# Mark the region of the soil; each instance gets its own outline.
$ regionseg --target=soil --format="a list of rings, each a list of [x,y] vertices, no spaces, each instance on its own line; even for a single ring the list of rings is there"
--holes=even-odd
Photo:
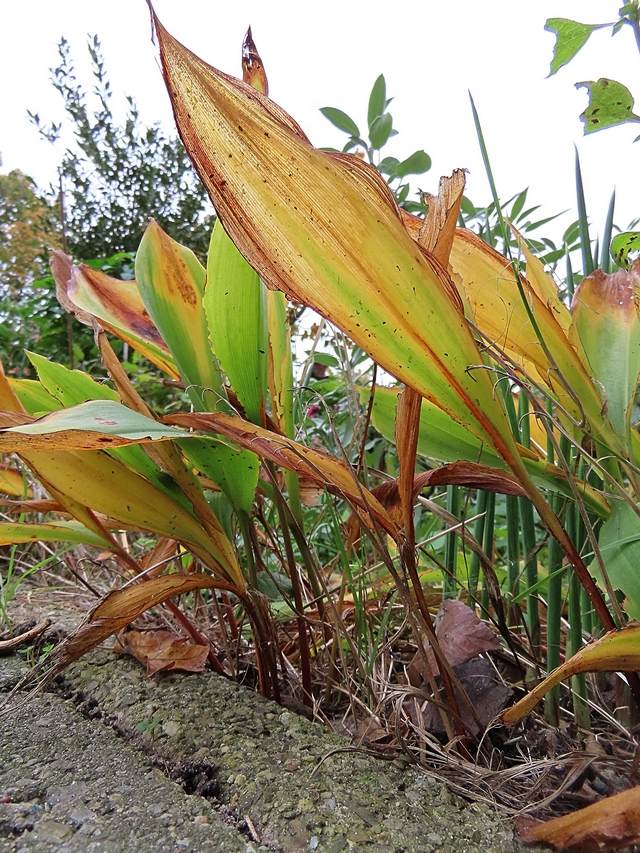
[[[46,692],[30,696],[17,694],[0,712],[0,851],[15,853],[89,853],[209,851],[253,853],[285,851],[400,853],[514,853],[526,849],[514,837],[511,823],[489,807],[458,798],[433,777],[399,760],[383,761],[354,747],[352,742],[214,673],[160,673],[149,679],[140,663],[100,647],[70,667]],[[68,632],[69,609],[53,611],[45,600],[14,602],[14,619],[29,615],[38,620],[50,613],[59,634]],[[23,656],[0,657],[0,693],[7,693],[29,668]]]

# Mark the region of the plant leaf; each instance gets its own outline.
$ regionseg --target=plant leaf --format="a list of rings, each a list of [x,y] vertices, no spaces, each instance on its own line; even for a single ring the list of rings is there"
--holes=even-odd
[[[129,654],[146,666],[147,675],[150,676],[160,671],[173,671],[200,672],[204,670],[209,650],[208,646],[195,644],[186,638],[167,630],[144,631],[132,629],[118,636],[114,652],[121,654]]]
[[[64,309],[86,325],[91,326],[95,317],[103,327],[130,345],[171,377],[178,380],[179,374],[168,348],[158,331],[151,321],[143,303],[135,281],[120,281],[86,265],[74,266],[70,257],[59,251],[53,251],[51,258],[51,269],[55,279],[58,300]]]
[[[376,80],[372,88],[368,104],[367,122],[370,129],[376,118],[383,115],[387,105],[386,100],[386,83],[383,73]],[[358,133],[352,135],[358,136]]]
[[[25,493],[25,481],[21,471],[12,466],[0,462],[0,493],[22,498]],[[26,488],[27,493],[30,493],[30,489]]]
[[[627,502],[612,501],[611,515],[600,530],[599,545],[606,571],[613,588],[622,590],[625,595],[624,610],[633,619],[640,619],[640,573],[638,569],[640,558],[640,519]],[[595,563],[592,567],[592,574],[598,574],[594,569]]]
[[[206,319],[202,303],[206,273],[192,251],[182,246],[171,238],[152,220],[146,230],[137,253],[135,265],[139,293],[149,314],[170,350],[194,407],[201,411],[216,411],[227,402],[221,376],[212,353],[208,338]]]
[[[528,827],[520,832],[521,838],[529,844],[542,844],[552,846],[555,851],[571,850],[586,853],[630,849],[640,841],[640,787],[636,787],[610,796],[567,815],[540,823],[532,827]]]
[[[611,242],[610,253],[616,264],[628,270],[631,265],[629,258],[631,253],[640,252],[640,231],[628,231],[618,234]]]
[[[244,39],[242,49],[242,60],[243,78],[244,82],[265,95],[268,95],[268,82],[266,72],[262,61],[252,36],[251,26],[249,27]]]
[[[608,25],[604,24],[598,25],[583,24],[569,19],[559,18],[551,18],[546,21],[545,30],[556,34],[556,42],[554,48],[554,55],[551,63],[550,76],[554,74],[563,66],[572,60],[586,43],[593,31]]]
[[[452,416],[519,466],[509,427],[493,394],[492,381],[485,370],[469,370],[483,362],[462,314],[458,296],[442,268],[414,245],[402,225],[397,205],[379,174],[355,157],[314,150],[293,120],[264,96],[208,66],[172,38],[153,15],[164,70],[179,130],[228,234],[268,286],[310,306],[335,323],[385,369],[446,409]]]
[[[571,310],[575,332],[579,337],[588,364],[591,377],[598,383],[603,401],[603,409],[626,452],[627,457],[631,456],[631,411],[635,398],[640,372],[640,318],[637,305],[637,294],[640,287],[640,261],[636,261],[630,271],[619,270],[609,276],[600,269],[583,279],[574,294]]]
[[[294,441],[253,424],[239,417],[232,417],[221,414],[185,413],[165,416],[164,422],[222,434],[240,445],[251,449],[260,456],[345,498],[359,511],[360,518],[367,527],[372,528],[370,514],[395,538],[399,537],[397,527],[372,493],[358,483],[353,471],[336,458],[307,447]]]
[[[105,541],[103,537],[97,535],[76,521],[58,521],[40,524],[0,522],[0,545],[42,541],[51,541],[72,542],[78,544],[86,544],[101,548],[105,548]]]
[[[387,143],[392,131],[393,120],[390,114],[386,113],[376,118],[369,129],[369,137],[373,148],[377,150],[382,148]]]
[[[396,164],[394,174],[399,177],[403,177],[409,174],[422,174],[426,172],[431,168],[432,162],[430,156],[423,150],[418,150],[404,160]]]
[[[587,645],[535,687],[521,700],[502,714],[501,721],[506,725],[513,725],[518,722],[532,710],[540,699],[554,686],[576,674],[584,672],[615,672],[620,671],[631,672],[640,669],[640,625],[634,623],[618,631],[610,631],[603,637]]]
[[[76,450],[103,447],[111,444],[110,438],[116,439],[114,446],[118,446],[117,439],[120,438],[127,442],[187,437],[187,433],[174,427],[169,427],[143,416],[123,405],[111,400],[94,400],[54,412],[32,422],[0,430],[0,450],[10,446],[13,453],[48,448],[57,450],[70,449]],[[67,439],[50,439],[57,434],[67,432],[75,433]],[[85,438],[74,434],[88,432]]]
[[[53,397],[49,394],[39,381],[35,380],[9,378],[8,382],[10,387],[26,411],[32,416],[43,414],[60,408],[61,404]]]
[[[601,78],[596,81],[587,81],[575,84],[577,88],[588,88],[590,104],[580,116],[584,124],[584,135],[609,127],[630,122],[640,121],[640,117],[633,112],[634,99],[627,87],[617,81],[606,78]]]
[[[255,271],[243,257],[225,232],[221,222],[217,220],[213,230],[207,261],[207,283],[204,298],[204,307],[211,343],[222,368],[245,411],[247,418],[256,423],[264,423],[266,408],[268,351],[267,311],[264,285]]]
[[[422,400],[417,450],[419,455],[436,461],[449,463],[463,461],[500,469],[507,467],[502,459],[430,401]],[[539,486],[573,499],[574,495],[564,472],[559,468],[535,457],[534,453],[520,448],[524,464],[535,483]],[[390,442],[395,443],[395,415],[398,396],[400,389],[396,387],[376,387],[372,411],[372,424]],[[589,510],[604,518],[609,517],[610,507],[600,492],[584,482],[575,479],[575,484]],[[363,405],[368,403],[371,390],[364,388],[358,388]]]
[[[63,406],[72,406],[89,400],[106,399],[119,402],[121,397],[104,383],[99,383],[86,373],[80,370],[71,370],[63,365],[53,362],[46,358],[31,352],[25,351],[30,361],[36,369],[41,384],[48,393]]]
[[[353,137],[360,137],[360,132],[356,124],[348,115],[338,108],[328,107],[324,107],[319,110],[334,126]]]

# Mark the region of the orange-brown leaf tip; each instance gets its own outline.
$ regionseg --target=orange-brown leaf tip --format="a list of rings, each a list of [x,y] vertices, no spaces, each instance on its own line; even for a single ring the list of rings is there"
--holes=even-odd
[[[243,42],[242,51],[242,59],[243,81],[264,94],[268,96],[268,82],[264,66],[252,36],[251,26],[249,26]]]

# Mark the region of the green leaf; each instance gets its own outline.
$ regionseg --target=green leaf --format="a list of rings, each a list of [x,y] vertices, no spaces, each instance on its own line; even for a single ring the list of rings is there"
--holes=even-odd
[[[386,98],[386,84],[384,76],[382,74],[376,79],[369,98],[367,119],[369,128],[371,128],[375,119],[384,114],[387,105]]]
[[[176,427],[166,426],[142,415],[112,400],[96,400],[83,403],[68,409],[63,409],[52,413],[31,423],[0,431],[0,435],[5,442],[9,442],[15,433],[32,436],[52,434],[69,430],[94,432],[117,436],[135,441],[147,439],[156,440],[174,438],[187,438],[188,434],[183,430]]]
[[[47,392],[66,407],[75,405],[90,400],[107,399],[119,402],[120,398],[118,394],[106,385],[97,382],[89,375],[79,370],[71,370],[63,365],[53,362],[42,356],[27,351],[27,356],[36,369],[40,382]]]
[[[314,353],[314,361],[320,364],[324,365],[328,367],[338,367],[340,363],[337,358],[327,353]]]
[[[386,175],[392,178],[396,176],[396,169],[400,162],[397,158],[391,156],[383,158],[379,165],[378,169],[381,173]]]
[[[219,440],[204,438],[188,438],[177,442],[190,462],[200,471],[216,483],[227,497],[234,509],[249,513],[252,507],[258,480],[260,464],[257,456],[251,452],[232,447]]]
[[[39,381],[33,380],[8,378],[8,380],[11,388],[22,405],[30,415],[35,416],[61,408],[60,404],[43,386]]]
[[[510,212],[509,217],[512,222],[517,222],[519,215],[523,209],[527,197],[528,191],[528,187],[519,194],[514,202]],[[523,216],[527,214],[525,213]]]
[[[640,573],[637,568],[640,563],[640,518],[626,502],[614,501],[610,517],[603,526],[599,538],[599,544],[607,573],[614,589],[620,589],[626,595],[625,611],[631,619],[640,619]]]
[[[622,83],[606,78],[601,78],[597,81],[587,81],[576,84],[576,88],[584,87],[588,89],[590,101],[589,105],[580,117],[584,124],[584,135],[609,127],[630,122],[640,121],[640,117],[633,112],[634,99],[630,92]]]
[[[339,109],[331,107],[320,108],[320,112],[337,128],[353,137],[360,137],[360,132],[354,121],[345,113]]]
[[[632,252],[640,252],[640,232],[636,231],[627,231],[619,234],[612,240],[610,249],[611,255],[616,264],[626,269],[630,269],[631,263],[629,256]]]
[[[374,149],[378,150],[384,146],[388,140],[391,134],[393,120],[391,115],[387,113],[374,119],[369,131],[369,138]]]
[[[193,252],[171,239],[153,219],[146,230],[136,257],[136,275],[140,294],[147,310],[171,352],[195,409],[199,411],[217,411],[224,407],[228,411],[220,373],[209,343],[206,318],[202,303],[206,273]]]
[[[39,541],[55,541],[72,542],[78,544],[86,544],[101,548],[105,548],[105,539],[97,535],[76,521],[58,521],[41,524],[13,523],[0,523],[0,545],[12,544]]]
[[[573,331],[577,332],[588,362],[589,372],[598,385],[603,402],[603,417],[605,412],[621,444],[629,455],[631,451],[631,434],[630,415],[637,388],[640,371],[640,323],[633,286],[633,274],[620,270],[609,276],[601,270],[597,270],[581,282],[574,295],[572,305]]]
[[[245,410],[247,418],[255,423],[262,423],[266,404],[268,351],[267,312],[265,289],[258,275],[240,253],[226,233],[221,222],[217,220],[211,240],[207,264],[207,284],[203,302],[212,346],[229,381]]]
[[[507,466],[498,454],[448,415],[428,400],[422,399],[417,448],[418,454],[429,459],[447,463],[467,461],[506,470]],[[395,433],[396,409],[400,387],[376,387],[372,412],[372,424],[392,444],[396,443]],[[573,496],[569,483],[559,468],[536,459],[524,458],[523,462],[533,480],[540,486],[569,497]],[[600,516],[607,517],[609,510],[607,504],[595,490],[584,489],[581,483],[582,497],[591,510]],[[363,406],[369,403],[370,389],[358,387]]]
[[[556,34],[556,42],[549,76],[553,75],[563,66],[570,62],[587,42],[591,34],[597,29],[607,26],[607,24],[593,25],[583,24],[569,19],[559,18],[551,18],[546,21],[545,30]]]
[[[396,166],[396,176],[403,177],[409,174],[422,174],[426,172],[431,168],[432,162],[430,156],[423,150],[418,150]]]

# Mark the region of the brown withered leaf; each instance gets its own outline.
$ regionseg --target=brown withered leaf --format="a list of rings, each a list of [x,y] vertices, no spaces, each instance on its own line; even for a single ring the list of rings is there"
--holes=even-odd
[[[120,634],[114,647],[114,652],[120,654],[130,654],[146,666],[147,674],[150,676],[160,671],[178,670],[190,672],[199,672],[204,670],[208,654],[208,647],[201,645],[197,645],[187,639],[165,630],[141,631],[135,629]]]
[[[480,731],[479,723],[485,727],[502,711],[511,695],[511,690],[499,681],[493,668],[480,656],[483,652],[500,648],[500,640],[476,615],[465,603],[455,600],[446,600],[441,603],[435,622],[435,633],[443,654],[452,666],[476,713],[477,721],[473,717],[458,690],[455,691],[462,719],[467,729],[475,735]],[[435,734],[444,734],[444,728],[440,712],[432,702],[420,707],[415,701],[407,704],[406,709],[415,724],[421,716],[421,725]],[[423,656],[416,652],[407,669],[409,680],[413,686],[424,688],[429,677]],[[434,652],[426,639],[424,643],[427,660],[433,674],[439,676],[439,670]]]
[[[252,36],[251,26],[249,27],[244,39],[242,49],[242,59],[243,81],[258,91],[265,95],[269,94],[268,82],[266,72],[262,61]]]
[[[485,651],[500,649],[500,639],[477,616],[465,603],[455,600],[445,600],[440,605],[435,622],[435,632],[441,649],[447,660],[454,667],[481,654]],[[410,682],[415,686],[428,679],[424,669],[424,657],[417,652],[407,668]],[[434,675],[439,674],[436,658],[426,639],[425,641],[426,655]]]
[[[512,695],[512,691],[499,681],[495,671],[486,660],[478,656],[454,666],[453,670],[473,707],[477,718],[476,722],[459,691],[454,687],[461,717],[466,729],[475,736],[492,721],[503,709]],[[445,735],[445,730],[441,714],[434,703],[426,702],[421,706],[414,702],[405,703],[405,708],[414,723],[418,723],[418,714],[421,718],[420,725],[436,735]]]
[[[445,485],[461,485],[466,487],[504,494],[525,496],[525,492],[513,474],[488,466],[464,461],[460,461],[428,470],[415,476],[413,484],[413,501],[415,501],[422,490],[428,486]],[[398,525],[402,523],[402,512],[399,491],[398,480],[393,479],[379,485],[371,491]]]
[[[571,814],[530,827],[520,828],[521,837],[528,844],[541,843],[549,845],[558,851],[571,850],[577,853],[603,853],[629,847],[640,842],[640,787],[636,787],[610,797]]]
[[[299,488],[300,498],[303,504],[308,507],[313,507],[318,506],[324,493],[324,489],[315,483],[308,479],[301,477],[299,479]]]

